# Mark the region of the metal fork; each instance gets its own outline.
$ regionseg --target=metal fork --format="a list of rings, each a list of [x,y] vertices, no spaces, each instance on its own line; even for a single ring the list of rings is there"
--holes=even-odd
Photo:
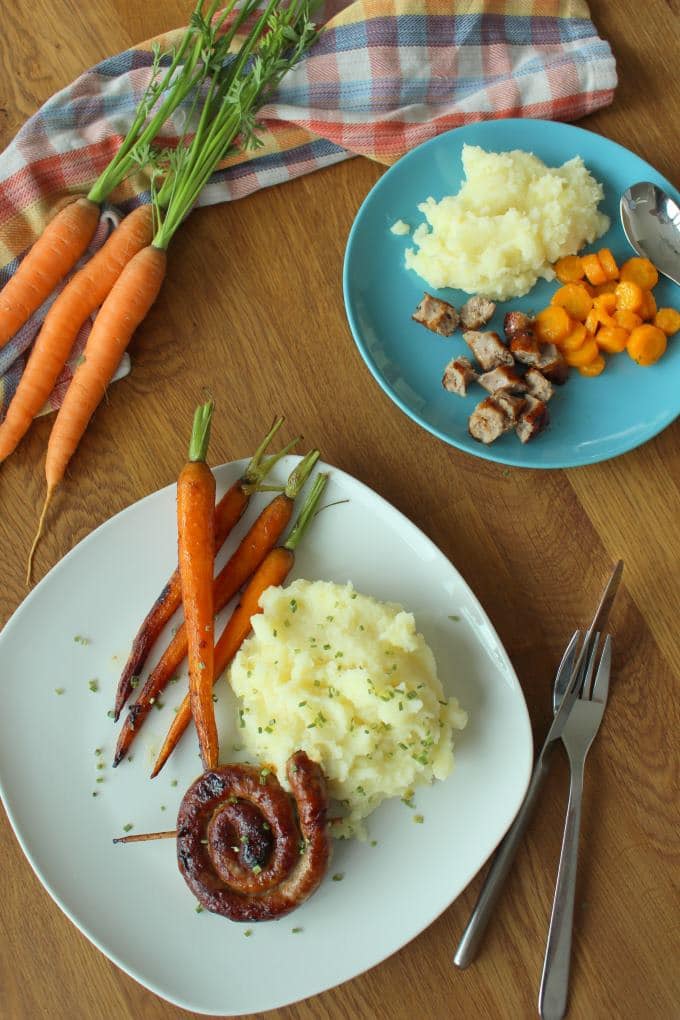
[[[592,681],[599,635],[597,635],[585,674],[580,696],[573,706],[561,737],[569,758],[571,773],[569,797],[560,859],[539,995],[539,1014],[542,1020],[562,1020],[566,1013],[568,990],[581,809],[585,759],[602,721],[607,700],[611,662],[611,637],[605,640],[594,683]],[[554,709],[557,711],[568,686],[567,677],[554,685]]]

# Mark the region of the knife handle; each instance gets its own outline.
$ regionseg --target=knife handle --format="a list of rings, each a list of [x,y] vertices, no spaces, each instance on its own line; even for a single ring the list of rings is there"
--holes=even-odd
[[[519,811],[498,848],[454,957],[454,963],[462,970],[472,963],[476,956],[492,913],[502,890],[505,879],[510,870],[516,853],[530,820],[541,788],[548,771],[550,755],[554,746],[554,741],[545,747],[539,756],[532,774],[528,788]]]

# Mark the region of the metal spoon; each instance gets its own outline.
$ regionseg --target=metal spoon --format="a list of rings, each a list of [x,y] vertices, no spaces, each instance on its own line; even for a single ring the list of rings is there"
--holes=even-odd
[[[680,286],[680,205],[658,186],[648,182],[639,182],[628,188],[620,198],[620,215],[623,228],[629,242],[639,255],[650,259],[661,273]]]

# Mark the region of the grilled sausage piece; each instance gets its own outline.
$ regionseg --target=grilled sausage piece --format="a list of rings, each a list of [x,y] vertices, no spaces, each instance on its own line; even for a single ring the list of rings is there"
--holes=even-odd
[[[492,332],[467,331],[463,333],[463,338],[470,348],[482,368],[487,372],[501,365],[513,366],[514,362],[513,356],[505,346],[497,333]]]
[[[527,393],[524,408],[515,427],[516,434],[522,443],[526,443],[540,433],[549,424],[549,415],[547,405],[543,402]]]
[[[508,391],[502,389],[497,391],[493,395],[493,399],[497,406],[501,408],[505,413],[510,423],[513,425],[517,424],[526,402],[524,396],[514,394]]]
[[[297,822],[292,801],[272,771],[245,764],[227,765],[205,772],[190,786],[181,803],[177,821],[177,853],[179,869],[196,898],[207,909],[236,921],[262,921],[277,918],[291,911],[313,893],[323,879],[330,857],[330,840],[327,823],[327,801],[324,778],[319,766],[298,750],[287,762],[287,774],[297,811]]]
[[[524,378],[529,393],[536,398],[546,403],[553,395],[553,387],[548,379],[537,368],[529,368],[526,372]]]
[[[468,428],[470,435],[475,439],[487,445],[494,442],[505,432],[513,428],[513,423],[503,408],[499,406],[494,397],[489,396],[478,404],[469,417]]]
[[[496,306],[494,302],[485,297],[477,295],[470,298],[462,307],[460,313],[460,320],[463,327],[467,330],[471,330],[475,331],[479,330],[488,323],[494,314]]]
[[[471,382],[475,381],[479,378],[470,361],[466,357],[462,356],[449,362],[445,368],[442,380],[443,387],[448,391],[463,396],[467,396],[467,385]]]
[[[536,366],[542,373],[547,378],[552,382],[558,385],[562,385],[566,382],[569,372],[569,368],[567,363],[562,354],[554,344],[544,344],[541,349],[541,356]]]
[[[455,331],[459,322],[459,317],[455,307],[446,302],[436,298],[426,292],[413,314],[412,319],[422,324],[430,330],[440,335],[448,337]]]
[[[532,331],[520,331],[512,335],[510,339],[510,350],[515,359],[519,362],[531,367],[537,367],[541,361],[542,357],[542,353],[541,346]]]
[[[503,326],[506,337],[510,340],[516,333],[528,332],[532,332],[532,321],[530,317],[521,311],[509,311],[504,317],[504,322]]]
[[[502,365],[490,371],[485,373],[478,378],[479,384],[490,393],[493,394],[498,390],[503,389],[516,393],[524,393],[529,388],[523,378],[517,373],[515,369],[507,365]]]

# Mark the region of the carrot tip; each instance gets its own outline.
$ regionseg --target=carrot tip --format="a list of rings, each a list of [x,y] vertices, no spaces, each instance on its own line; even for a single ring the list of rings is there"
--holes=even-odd
[[[48,488],[46,496],[38,523],[38,528],[32,545],[29,554],[27,563],[26,582],[29,587],[31,583],[32,567],[35,553],[42,535],[47,512],[54,492],[54,486]]]

